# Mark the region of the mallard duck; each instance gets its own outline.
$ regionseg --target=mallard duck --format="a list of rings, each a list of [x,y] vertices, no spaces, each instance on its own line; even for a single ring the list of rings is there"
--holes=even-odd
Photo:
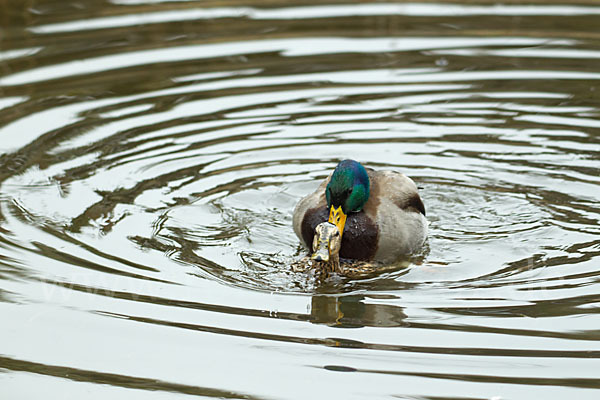
[[[425,217],[425,208],[414,181],[401,173],[393,171],[378,171],[368,168],[353,160],[343,160],[315,191],[300,200],[293,213],[293,227],[296,234],[305,246],[312,251],[312,261],[329,263],[330,270],[340,270],[335,264],[339,257],[352,260],[389,262],[418,251],[422,247],[427,235],[427,221]],[[326,221],[329,225],[320,225]]]

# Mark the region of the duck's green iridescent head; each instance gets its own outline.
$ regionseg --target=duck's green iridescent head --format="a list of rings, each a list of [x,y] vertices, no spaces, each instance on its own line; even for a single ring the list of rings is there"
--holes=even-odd
[[[370,181],[366,169],[359,163],[353,160],[343,160],[338,164],[333,173],[330,181],[326,189],[326,195],[328,207],[330,210],[329,222],[334,223],[338,228],[343,234],[346,217],[349,213],[361,211],[369,197],[370,189]]]

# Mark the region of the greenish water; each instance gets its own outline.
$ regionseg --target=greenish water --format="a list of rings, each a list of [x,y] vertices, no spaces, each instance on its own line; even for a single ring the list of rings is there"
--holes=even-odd
[[[0,2],[0,395],[3,399],[208,398],[285,399],[597,399],[600,392],[600,45],[598,1],[464,2],[212,1],[128,0]],[[292,208],[343,158],[354,158],[373,168],[400,170],[416,180],[426,207],[431,232],[423,252],[391,272],[359,281],[339,278],[317,283],[310,275],[291,272],[290,263],[305,254],[291,228]]]

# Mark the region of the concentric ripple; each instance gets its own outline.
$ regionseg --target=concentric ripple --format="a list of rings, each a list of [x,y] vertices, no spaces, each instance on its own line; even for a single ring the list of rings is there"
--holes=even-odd
[[[191,1],[122,0],[81,5],[38,2],[34,7],[4,4],[6,32],[0,58],[0,315],[7,326],[0,335],[0,392],[21,398],[71,392],[73,398],[179,398],[185,396],[228,398],[290,398],[532,399],[597,398],[599,384],[600,230],[600,88],[598,19],[600,8],[596,2],[495,5],[491,2],[447,3],[293,3],[278,1],[223,5]],[[377,276],[358,280],[335,278],[322,282],[291,270],[290,264],[306,253],[291,229],[292,208],[344,158],[353,158],[372,168],[402,171],[416,180],[426,207],[431,233],[422,253]]]

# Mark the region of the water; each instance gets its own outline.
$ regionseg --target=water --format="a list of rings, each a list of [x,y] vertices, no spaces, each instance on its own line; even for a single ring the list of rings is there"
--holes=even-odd
[[[0,2],[0,291],[0,393],[2,398],[170,399],[186,397],[272,399],[340,398],[353,399],[597,399],[600,387],[600,173],[600,4],[591,0],[573,4],[567,1],[430,3],[300,2],[218,2],[133,0]],[[423,252],[391,271],[368,279],[315,281],[310,275],[291,272],[289,264],[305,254],[291,228],[292,207],[344,158],[355,158],[370,167],[403,171],[417,182],[428,211],[430,235]]]

